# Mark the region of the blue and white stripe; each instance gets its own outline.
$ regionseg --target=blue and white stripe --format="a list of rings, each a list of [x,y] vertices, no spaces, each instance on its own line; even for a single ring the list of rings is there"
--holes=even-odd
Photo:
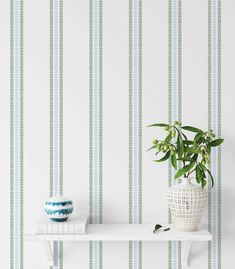
[[[53,35],[51,39],[52,44],[51,45],[53,49],[51,63],[53,67],[53,75],[51,83],[52,83],[53,92],[52,101],[51,105],[53,110],[53,116],[52,114],[53,120],[52,128],[53,138],[52,137],[53,157],[53,190],[51,194],[52,195],[62,194],[62,181],[59,179],[63,178],[61,167],[62,166],[61,159],[62,156],[61,147],[63,132],[61,119],[62,115],[61,116],[61,111],[63,111],[63,105],[61,91],[63,87],[63,82],[61,79],[61,69],[62,65],[61,60],[61,41],[63,38],[62,34],[63,34],[60,30],[62,6],[63,1],[59,0],[51,0],[53,9],[51,14],[53,17]]]
[[[62,222],[67,220],[73,211],[73,205],[72,201],[67,199],[68,198],[60,197],[52,197],[47,200],[44,205],[44,208],[49,219],[50,219],[53,221]]]
[[[129,3],[129,223],[134,224],[142,223],[142,0],[130,0]],[[129,268],[136,269],[142,268],[142,242],[129,242]]]
[[[23,162],[23,67],[23,0],[11,0],[10,3],[10,160],[11,158],[10,165],[10,205],[11,209],[10,213],[10,269],[18,269],[23,268],[24,264],[23,257],[24,250],[23,237],[24,222],[23,215],[23,183],[24,179]]]
[[[180,0],[169,0],[168,3],[168,24],[168,33],[169,37],[168,44],[169,48],[168,55],[168,64],[169,68],[168,72],[169,80],[168,91],[169,97],[168,111],[169,123],[171,124],[175,121],[181,121],[182,116],[181,97],[181,6],[182,4]],[[169,269],[181,268],[181,242],[173,241],[169,243],[169,251],[168,256]],[[173,171],[170,162],[169,165],[169,185],[175,184]],[[170,211],[169,213],[169,222],[172,222]]]
[[[50,0],[50,195],[53,196],[60,194],[61,196],[63,193],[63,0]],[[55,241],[54,247],[54,251],[57,258],[57,264],[55,268],[63,269],[63,244]]]
[[[208,99],[209,111],[209,128],[212,129],[217,137],[221,137],[221,0],[209,0],[208,3],[208,34],[209,50],[208,73],[208,88],[209,95]],[[215,184],[212,190],[209,190],[209,194],[208,201],[209,205],[208,210],[208,218],[209,230],[212,234],[212,242],[209,243],[208,264],[209,269],[221,269],[221,148],[212,148],[211,155],[211,163],[210,168],[215,180]]]
[[[102,0],[90,0],[89,8],[90,22],[90,82],[89,99],[90,121],[89,119],[90,129],[89,131],[90,135],[89,144],[90,150],[90,176],[90,185],[89,189],[90,197],[90,204],[89,208],[90,214],[90,222],[95,224],[102,223]],[[90,268],[95,269],[102,268],[102,242],[90,242]]]

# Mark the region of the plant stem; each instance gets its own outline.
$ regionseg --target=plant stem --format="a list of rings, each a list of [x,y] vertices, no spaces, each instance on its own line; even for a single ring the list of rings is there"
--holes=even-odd
[[[193,173],[196,169],[195,167],[191,172],[188,173],[187,177],[189,177],[189,175]]]

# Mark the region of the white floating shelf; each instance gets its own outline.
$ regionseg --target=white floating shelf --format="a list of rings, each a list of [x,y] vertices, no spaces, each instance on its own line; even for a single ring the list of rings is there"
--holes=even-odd
[[[199,231],[191,232],[183,232],[175,231],[174,229],[164,232],[161,230],[154,234],[153,231],[155,224],[91,224],[88,225],[86,234],[78,235],[65,235],[67,234],[53,235],[29,234],[25,235],[25,239],[28,240],[45,241],[43,240],[52,241],[170,241],[174,240],[183,241],[211,241],[211,234],[207,230],[205,226],[200,227]]]
[[[58,235],[38,234],[25,234],[25,240],[34,241],[44,241],[47,251],[48,258],[50,265],[56,265],[56,259],[53,254],[54,247],[56,241],[183,241],[182,260],[182,264],[184,267],[187,266],[192,242],[201,241],[208,241],[212,240],[212,236],[208,231],[206,226],[201,226],[197,231],[193,232],[183,232],[177,231],[172,228],[168,231],[157,231],[154,235],[153,231],[155,224],[92,224],[88,225],[86,234],[78,235],[70,235],[62,234]]]

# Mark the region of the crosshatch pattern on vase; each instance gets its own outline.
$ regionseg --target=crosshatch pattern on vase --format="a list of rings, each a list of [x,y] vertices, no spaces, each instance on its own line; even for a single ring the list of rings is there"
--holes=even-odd
[[[173,220],[173,223],[178,227],[182,225],[189,230],[195,230],[198,225],[200,221],[201,217],[207,198],[207,191],[203,189],[197,188],[199,189],[184,189],[170,188],[167,194],[168,198],[169,207],[170,207]]]

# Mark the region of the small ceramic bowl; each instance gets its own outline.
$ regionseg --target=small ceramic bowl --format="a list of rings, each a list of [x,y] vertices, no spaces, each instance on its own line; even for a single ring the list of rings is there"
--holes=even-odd
[[[63,222],[67,220],[70,216],[73,211],[73,204],[72,200],[69,199],[62,196],[51,196],[45,203],[44,208],[47,215],[50,220],[57,222]]]

